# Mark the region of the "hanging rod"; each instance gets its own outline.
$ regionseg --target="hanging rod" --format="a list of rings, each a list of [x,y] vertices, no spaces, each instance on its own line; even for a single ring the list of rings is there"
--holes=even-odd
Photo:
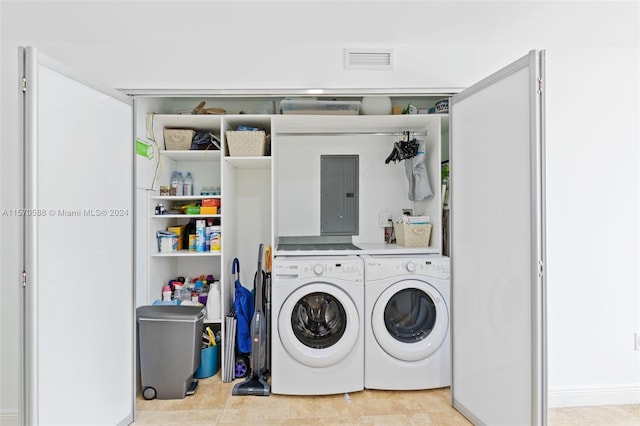
[[[405,132],[288,132],[276,132],[276,135],[281,136],[404,136]],[[426,136],[426,132],[410,132],[410,136]]]

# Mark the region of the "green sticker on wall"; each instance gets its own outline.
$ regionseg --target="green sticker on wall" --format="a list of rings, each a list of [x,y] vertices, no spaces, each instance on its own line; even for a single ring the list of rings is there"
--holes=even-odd
[[[136,154],[146,158],[151,160],[154,156],[154,152],[153,145],[139,139],[136,139]]]

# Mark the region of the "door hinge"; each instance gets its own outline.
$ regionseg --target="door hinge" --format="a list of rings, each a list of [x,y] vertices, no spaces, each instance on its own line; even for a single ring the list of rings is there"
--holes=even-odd
[[[21,89],[22,87],[22,92],[26,92],[27,88],[27,81],[26,77],[23,77],[22,80],[22,85]]]
[[[23,288],[26,287],[26,280],[27,282],[26,274],[27,276],[26,271],[24,271],[22,272],[21,283]]]
[[[543,81],[539,78],[537,80],[537,94],[542,94],[543,85]]]
[[[538,277],[542,277],[544,274],[544,265],[541,259],[540,261],[539,259],[538,263],[539,269],[538,273]]]

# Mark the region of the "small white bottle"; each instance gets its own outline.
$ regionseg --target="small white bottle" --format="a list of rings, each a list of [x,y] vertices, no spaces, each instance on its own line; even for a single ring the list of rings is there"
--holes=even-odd
[[[207,318],[209,321],[213,320],[217,320],[221,318],[221,290],[219,281],[216,281],[210,284],[209,289],[206,306]]]

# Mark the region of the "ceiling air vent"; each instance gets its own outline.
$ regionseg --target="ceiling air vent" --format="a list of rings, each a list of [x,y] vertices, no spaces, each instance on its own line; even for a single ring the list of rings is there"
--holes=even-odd
[[[346,48],[344,51],[344,68],[347,70],[393,70],[393,49],[378,49]]]

